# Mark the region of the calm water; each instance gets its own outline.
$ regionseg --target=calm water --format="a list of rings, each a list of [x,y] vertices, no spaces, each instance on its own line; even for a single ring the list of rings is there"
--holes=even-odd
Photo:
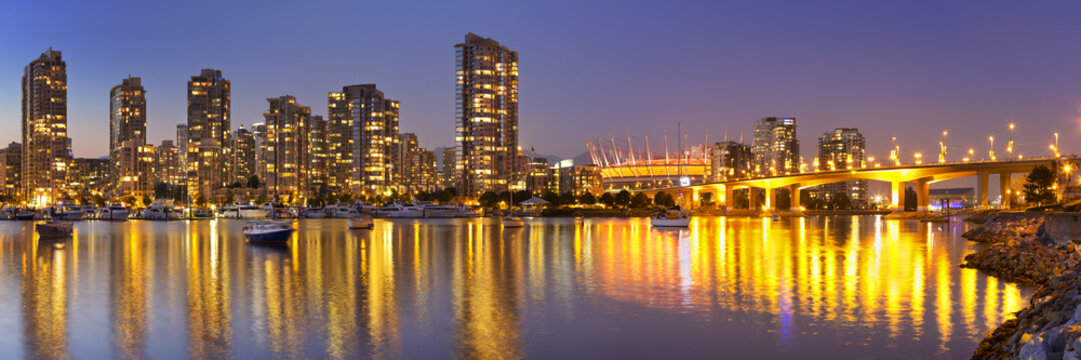
[[[957,266],[975,246],[959,237],[966,226],[878,220],[874,217],[816,217],[801,219],[700,218],[686,231],[652,231],[645,219],[538,219],[523,229],[504,230],[492,219],[425,221],[377,221],[375,230],[346,231],[343,220],[304,220],[289,247],[273,248],[247,245],[240,234],[244,221],[77,223],[75,239],[58,243],[36,240],[29,222],[0,222],[0,335],[0,358],[497,358],[811,358],[842,354],[847,358],[967,358],[983,334],[1022,307],[1031,291]]]

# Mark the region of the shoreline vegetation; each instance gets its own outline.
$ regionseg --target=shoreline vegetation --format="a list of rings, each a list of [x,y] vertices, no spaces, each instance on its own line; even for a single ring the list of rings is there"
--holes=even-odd
[[[961,235],[971,241],[984,244],[983,248],[966,256],[961,267],[976,269],[1005,280],[1034,285],[1039,287],[1029,300],[1029,305],[1017,312],[1015,318],[1006,321],[988,334],[978,345],[972,356],[973,359],[1081,359],[1081,258],[1081,244],[1070,241],[1056,241],[1045,230],[1045,213],[1002,213],[988,217],[983,225]]]

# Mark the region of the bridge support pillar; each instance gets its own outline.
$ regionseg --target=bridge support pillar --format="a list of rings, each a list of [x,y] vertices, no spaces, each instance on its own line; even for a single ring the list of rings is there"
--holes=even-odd
[[[982,171],[977,171],[977,180],[976,201],[978,208],[984,209],[988,208],[988,192],[989,174]]]
[[[930,201],[929,196],[929,183],[930,179],[919,179],[917,182],[917,210],[920,212],[925,212],[929,211],[929,205]]]
[[[891,190],[892,212],[904,212],[905,194],[905,182],[897,181],[893,181],[891,184]]]
[[[1002,200],[1001,204],[1003,209],[1010,209],[1012,205],[1011,187],[1012,183],[1012,174],[1006,173],[1000,173],[999,176],[1000,189],[1000,193]]]
[[[765,196],[764,195],[765,201],[765,207],[767,211],[776,210],[776,188],[764,188]]]
[[[735,205],[734,194],[734,187],[730,185],[725,185],[724,195],[723,202],[724,202],[726,211],[732,211]]]
[[[757,211],[759,207],[758,202],[758,198],[757,194],[759,189],[752,187],[748,187],[748,210]]]
[[[800,189],[798,185],[790,185],[789,187],[790,201],[790,205],[789,210],[793,212],[797,212],[801,211],[800,197],[801,199]]]

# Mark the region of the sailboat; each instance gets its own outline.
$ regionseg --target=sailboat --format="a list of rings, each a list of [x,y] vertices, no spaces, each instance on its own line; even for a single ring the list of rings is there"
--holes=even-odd
[[[519,228],[524,227],[524,222],[520,216],[516,216],[512,213],[510,213],[510,207],[513,203],[513,193],[508,189],[508,215],[502,218],[502,223],[505,228]]]
[[[55,208],[50,206],[49,210],[50,220],[44,223],[36,224],[35,229],[40,238],[56,238],[70,236],[73,232],[73,223],[61,220],[60,220],[55,212]]]
[[[689,227],[691,219],[691,215],[688,211],[683,210],[678,203],[675,207],[655,213],[650,218],[651,227],[677,227],[682,228]],[[679,186],[679,194],[682,194],[683,183],[682,174],[682,162],[686,162],[682,148],[682,138],[678,136],[680,132],[681,125],[677,122],[677,138],[679,142],[680,160],[677,173],[680,177]],[[680,202],[682,202],[682,196],[680,196]]]

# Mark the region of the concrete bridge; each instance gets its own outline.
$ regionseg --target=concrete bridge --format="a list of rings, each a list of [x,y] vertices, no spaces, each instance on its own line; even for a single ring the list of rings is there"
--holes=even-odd
[[[903,210],[906,183],[915,183],[919,211],[928,211],[930,183],[972,176],[977,178],[976,202],[985,209],[988,205],[989,176],[998,174],[1001,193],[1006,195],[1012,174],[1027,174],[1037,165],[1052,166],[1056,160],[1052,158],[927,164],[812,172],[766,177],[742,179],[696,185],[680,188],[675,187],[641,190],[651,197],[660,191],[682,192],[683,196],[697,203],[703,194],[716,194],[722,196],[712,196],[718,203],[727,205],[727,201],[733,198],[733,191],[737,189],[749,189],[749,209],[759,209],[757,192],[765,191],[765,208],[776,210],[775,194],[777,189],[786,188],[790,190],[790,210],[799,211],[800,190],[810,187],[838,182],[861,180],[873,180],[891,183],[892,203],[891,207],[896,213]],[[1003,196],[1004,206],[1009,206],[1010,196]]]

